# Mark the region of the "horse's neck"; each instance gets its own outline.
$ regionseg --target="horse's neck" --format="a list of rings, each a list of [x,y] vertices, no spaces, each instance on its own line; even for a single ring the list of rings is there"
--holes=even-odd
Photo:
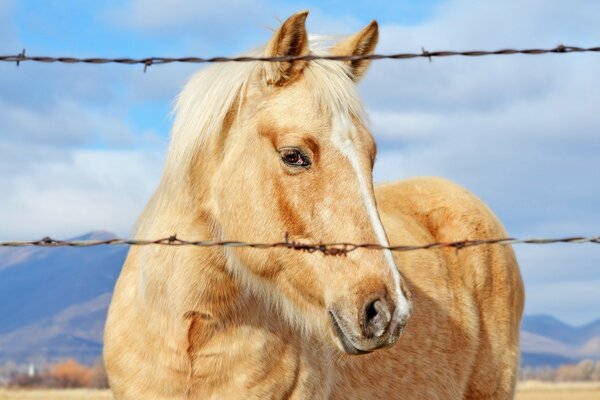
[[[229,393],[233,397],[246,396],[251,390],[259,393],[272,392],[276,389],[286,393],[294,388],[298,391],[319,389],[320,395],[313,393],[304,397],[317,398],[329,391],[331,375],[326,363],[331,358],[316,340],[303,338],[268,304],[266,299],[241,286],[228,267],[227,260],[222,248],[202,248],[190,246],[146,246],[132,248],[117,288],[119,294],[117,304],[113,304],[112,318],[116,318],[109,334],[128,338],[127,351],[143,361],[136,365],[142,383],[154,382],[147,397],[155,397],[166,386],[205,399],[216,393]],[[176,210],[173,206],[167,214],[153,214],[156,221],[141,227],[138,238],[163,236],[175,233],[181,238],[200,239],[212,239],[209,220],[188,214],[187,219],[175,214]],[[156,377],[157,365],[163,372]],[[180,221],[190,221],[186,226]]]
[[[151,315],[158,321],[178,329],[184,329],[192,315],[201,315],[206,319],[222,321],[233,317],[243,294],[227,268],[226,259],[221,248],[204,248],[192,246],[146,246],[132,248],[126,266],[136,278],[130,284],[136,292],[135,300],[141,312]],[[180,238],[191,240],[205,240],[214,239],[210,222],[202,213],[201,205],[191,200],[187,193],[178,192],[164,186],[153,198],[142,216],[136,238],[143,239],[166,237],[175,234]]]
[[[227,268],[226,259],[219,248],[204,248],[188,246],[157,246],[150,249],[141,249],[138,253],[138,284],[139,300],[147,307],[164,312],[172,319],[178,320],[191,312],[196,312],[212,316],[219,319],[225,319],[231,315],[243,292]],[[187,232],[179,227],[178,236],[183,238],[198,239],[202,240],[208,238],[197,233]]]

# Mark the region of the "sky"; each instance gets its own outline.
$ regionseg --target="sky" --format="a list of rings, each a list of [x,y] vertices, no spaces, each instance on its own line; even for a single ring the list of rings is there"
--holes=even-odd
[[[374,175],[377,182],[432,175],[445,177],[465,186],[486,202],[501,219],[512,237],[600,235],[600,53],[559,55],[375,61],[359,87],[379,149]],[[413,52],[448,49],[458,50],[539,47],[547,48],[559,45],[600,46],[600,2],[555,0],[485,2],[472,0],[369,2],[237,0],[206,1],[184,0],[74,1],[0,0],[0,54],[57,55],[118,57],[235,55],[267,41],[280,22],[296,11],[309,9],[308,33],[340,35],[354,33],[375,18],[380,24],[379,53]],[[202,66],[188,64],[152,66],[144,73],[141,66],[100,65],[20,64],[0,63],[0,240],[35,239],[45,236],[66,238],[102,228],[126,237],[159,180],[168,140],[173,99],[192,73]],[[526,285],[526,314],[551,314],[575,325],[600,317],[600,245],[515,246]]]

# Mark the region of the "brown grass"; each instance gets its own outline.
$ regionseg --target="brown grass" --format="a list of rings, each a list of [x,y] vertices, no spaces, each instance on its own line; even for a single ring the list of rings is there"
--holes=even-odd
[[[0,400],[82,400],[113,400],[111,392],[107,390],[77,389],[61,390],[63,389],[31,390],[22,389],[18,390],[10,390],[0,389]]]
[[[517,394],[515,400],[600,400],[600,383],[554,383],[532,382],[519,383]],[[109,390],[76,389],[66,390],[8,390],[0,389],[0,400],[93,400],[114,400]]]
[[[573,382],[557,383],[535,382],[521,382],[518,387],[517,394],[515,400],[600,400],[600,383],[588,382]]]

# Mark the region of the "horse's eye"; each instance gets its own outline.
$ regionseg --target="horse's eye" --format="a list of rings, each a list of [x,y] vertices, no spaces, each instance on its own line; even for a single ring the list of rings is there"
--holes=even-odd
[[[287,164],[291,166],[307,167],[310,166],[310,160],[308,156],[302,153],[299,149],[292,148],[288,148],[280,151],[281,159]]]

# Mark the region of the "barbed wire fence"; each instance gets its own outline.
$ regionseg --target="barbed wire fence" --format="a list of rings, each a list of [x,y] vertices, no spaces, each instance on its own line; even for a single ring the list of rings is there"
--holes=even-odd
[[[331,243],[313,244],[290,241],[286,235],[284,241],[271,243],[255,243],[239,241],[191,240],[185,240],[174,235],[169,237],[154,240],[132,239],[113,238],[101,240],[59,240],[48,237],[33,241],[10,241],[0,242],[0,247],[25,247],[29,246],[46,247],[88,247],[108,245],[146,246],[151,245],[174,246],[215,247],[226,247],[264,249],[282,248],[315,253],[321,253],[325,255],[344,255],[358,249],[400,252],[434,249],[449,248],[459,250],[470,247],[489,245],[535,244],[540,245],[562,243],[580,244],[587,243],[600,244],[600,236],[586,237],[540,238],[521,239],[515,238],[505,238],[474,240],[465,240],[449,242],[436,242],[420,245],[384,245],[372,243]]]
[[[311,244],[289,241],[286,234],[284,241],[272,243],[257,243],[238,241],[186,240],[173,236],[153,240],[113,238],[104,240],[60,240],[47,237],[32,241],[0,241],[0,247],[73,247],[84,248],[107,245],[134,246],[160,245],[167,246],[226,247],[263,249],[282,248],[328,255],[343,255],[359,249],[400,252],[448,248],[459,250],[471,247],[489,245],[505,245],[523,244],[542,245],[562,243],[579,244],[589,243],[600,244],[600,236],[587,237],[583,236],[554,238],[536,238],[524,239],[512,238],[476,239],[447,242],[436,242],[420,245],[384,245],[372,243],[327,243]],[[429,51],[423,48],[419,53],[372,54],[362,55],[317,55],[313,54],[298,56],[264,57],[238,56],[234,57],[219,56],[215,57],[177,57],[113,58],[91,57],[84,58],[67,56],[27,56],[25,48],[18,54],[0,55],[0,62],[15,63],[18,67],[22,62],[103,65],[105,64],[144,65],[144,71],[150,66],[177,63],[196,63],[255,62],[281,62],[322,60],[345,61],[368,60],[405,60],[419,58],[425,58],[432,62],[432,58],[449,57],[473,57],[519,55],[569,54],[578,53],[600,53],[600,46],[590,47],[568,46],[562,44],[555,47],[543,49],[537,48],[517,49],[480,50],[457,51],[453,50]]]
[[[368,60],[382,60],[386,59],[397,60],[404,60],[418,58],[425,58],[430,60],[441,57],[454,57],[458,56],[467,57],[497,56],[506,55],[529,55],[564,54],[600,52],[600,46],[592,47],[567,46],[561,44],[555,47],[543,49],[537,48],[517,49],[480,50],[457,51],[453,50],[429,51],[423,48],[420,53],[373,54],[361,55],[316,55],[312,54],[297,56],[263,57],[240,56],[232,57],[221,56],[211,57],[156,57],[134,58],[129,57],[117,58],[90,57],[84,58],[65,56],[27,56],[25,48],[19,54],[5,55],[0,55],[0,62],[14,63],[18,66],[23,62],[53,63],[76,64],[81,63],[95,65],[109,64],[144,65],[144,72],[149,66],[176,63],[213,63],[236,62],[279,62],[324,60],[345,61]]]

